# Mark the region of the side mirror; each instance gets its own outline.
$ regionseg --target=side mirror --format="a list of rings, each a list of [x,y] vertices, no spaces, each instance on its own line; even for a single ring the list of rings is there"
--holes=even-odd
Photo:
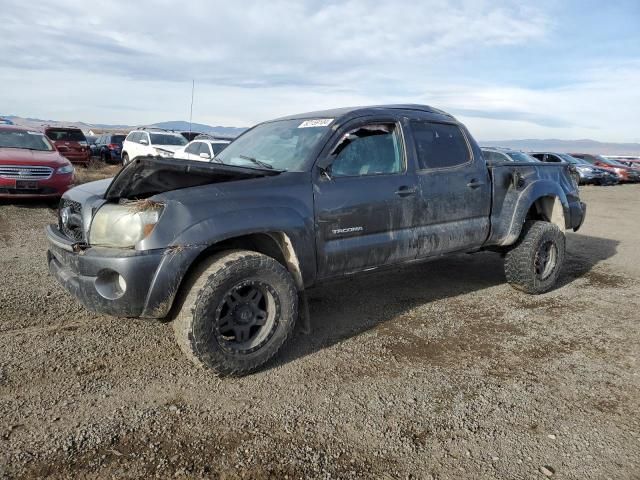
[[[148,145],[148,141],[145,139],[141,139],[139,143],[144,145]]]
[[[200,158],[206,159],[210,159],[211,158],[209,154],[204,152],[203,152],[199,154]]]
[[[326,163],[321,161],[322,162],[318,162],[317,167],[321,177],[325,179],[326,180],[330,181],[332,180],[331,169],[331,164],[330,162]]]

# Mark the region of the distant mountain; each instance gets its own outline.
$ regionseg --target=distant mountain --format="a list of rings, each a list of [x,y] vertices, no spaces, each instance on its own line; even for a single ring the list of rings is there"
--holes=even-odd
[[[563,153],[586,153],[608,155],[640,155],[640,143],[606,143],[587,139],[575,140],[546,139],[542,140],[538,139],[521,139],[523,140],[483,141],[479,142],[483,146],[489,146],[506,147],[526,151],[547,151]]]
[[[151,125],[156,127],[174,130],[184,131],[188,131],[190,130],[196,132],[223,135],[236,137],[247,129],[245,128],[217,126],[212,126],[204,124],[195,123],[191,124],[191,129],[188,121],[167,121],[153,124]]]
[[[134,125],[134,126],[119,124],[94,124],[78,121],[70,121],[48,120],[35,118],[21,117],[14,115],[0,115],[0,117],[7,118],[16,124],[26,126],[32,128],[40,128],[45,125],[58,126],[72,126],[77,127],[85,131],[92,130],[101,132],[110,130],[125,131],[131,130],[141,125]],[[247,128],[216,126],[212,126],[204,124],[193,123],[191,127],[192,132],[207,133],[234,137],[245,131]],[[185,121],[168,121],[148,125],[161,128],[182,131],[189,131],[189,122]]]

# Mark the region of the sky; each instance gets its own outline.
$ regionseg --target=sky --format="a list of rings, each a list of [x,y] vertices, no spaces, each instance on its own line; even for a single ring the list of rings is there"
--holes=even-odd
[[[640,142],[640,0],[617,1],[567,0],[508,1],[474,0],[435,1],[313,0],[166,1],[156,0],[93,2],[71,1],[0,1],[0,114],[70,121],[135,125],[190,118],[191,80],[195,80],[194,123],[244,127],[279,116],[334,107],[394,103],[422,103],[446,110],[465,123],[476,138],[497,140],[523,138],[591,139],[612,142]]]

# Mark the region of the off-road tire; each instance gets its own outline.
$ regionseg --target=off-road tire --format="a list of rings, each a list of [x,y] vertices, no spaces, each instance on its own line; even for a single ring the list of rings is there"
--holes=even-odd
[[[519,238],[512,248],[505,255],[504,268],[507,281],[515,288],[530,294],[542,294],[553,288],[557,281],[564,261],[565,253],[565,237],[563,232],[554,224],[544,221],[528,221],[524,225]],[[538,253],[544,245],[553,245],[556,253],[555,264],[547,277],[543,278],[536,272],[536,260]]]
[[[297,317],[298,298],[293,279],[287,269],[273,258],[256,252],[243,250],[229,250],[215,255],[203,262],[192,276],[186,288],[185,298],[173,322],[174,333],[178,344],[185,354],[198,366],[202,366],[210,369],[220,376],[241,376],[253,372],[273,357],[293,332]],[[217,317],[213,314],[231,289],[244,282],[260,282],[270,287],[277,300],[277,320],[271,327],[265,343],[256,350],[248,352],[229,351],[214,333]]]

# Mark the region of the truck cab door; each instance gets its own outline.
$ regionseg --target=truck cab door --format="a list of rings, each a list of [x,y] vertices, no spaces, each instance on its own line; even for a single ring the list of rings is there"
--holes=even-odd
[[[426,257],[450,252],[467,250],[481,246],[487,240],[490,230],[490,218],[492,187],[488,169],[479,149],[473,148],[466,132],[458,124],[434,122],[415,118],[409,122],[418,165],[417,177],[420,189],[419,204],[420,219],[418,228],[420,241],[418,257]]]
[[[317,257],[319,278],[324,278],[377,267],[383,265],[413,259],[417,253],[417,245],[413,232],[417,218],[418,187],[415,173],[407,167],[406,146],[400,123],[392,118],[353,121],[337,131],[329,142],[314,169],[314,197]]]

